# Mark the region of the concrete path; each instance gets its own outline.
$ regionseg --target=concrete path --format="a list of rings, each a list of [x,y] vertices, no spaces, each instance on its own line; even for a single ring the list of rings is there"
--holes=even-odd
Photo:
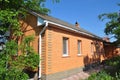
[[[98,67],[93,68],[87,71],[82,71],[76,74],[72,75],[67,78],[61,79],[64,80],[84,80],[88,78],[93,72],[98,72],[102,69],[104,68],[102,66],[98,66]]]
[[[69,77],[61,80],[83,80],[89,77],[89,74],[82,71],[83,72],[78,73],[74,75],[72,75]]]

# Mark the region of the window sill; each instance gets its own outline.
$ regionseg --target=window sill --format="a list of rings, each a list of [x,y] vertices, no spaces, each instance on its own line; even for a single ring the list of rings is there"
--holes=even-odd
[[[77,54],[77,56],[84,56],[81,54]]]
[[[62,55],[62,57],[69,57],[69,55]]]

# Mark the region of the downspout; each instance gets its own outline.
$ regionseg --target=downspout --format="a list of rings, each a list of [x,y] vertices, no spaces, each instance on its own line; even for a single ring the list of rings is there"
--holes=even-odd
[[[38,75],[38,79],[42,78],[41,77],[41,59],[42,47],[42,35],[43,33],[46,29],[48,25],[48,22],[45,22],[45,24],[39,35],[39,67],[38,71],[39,69]]]

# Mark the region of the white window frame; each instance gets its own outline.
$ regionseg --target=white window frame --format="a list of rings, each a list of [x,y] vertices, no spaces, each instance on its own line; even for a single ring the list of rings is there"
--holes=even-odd
[[[69,50],[68,50],[68,40],[69,40],[69,38],[63,37],[63,56],[68,56],[68,52]],[[64,47],[64,41],[67,41],[65,42],[66,44],[65,44],[66,46]],[[64,49],[66,53],[64,53]],[[65,47],[66,47],[66,48]],[[65,49],[64,48],[65,48]],[[66,49],[66,50],[65,49]]]
[[[81,40],[78,40],[77,43],[77,50],[78,50],[77,54],[78,56],[82,54],[81,42]]]

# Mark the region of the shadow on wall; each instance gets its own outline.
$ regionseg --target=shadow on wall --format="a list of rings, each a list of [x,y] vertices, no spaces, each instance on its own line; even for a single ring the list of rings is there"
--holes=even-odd
[[[20,21],[21,27],[22,32],[25,33],[29,34],[33,34],[34,32],[35,36],[38,36],[40,32],[42,27],[38,26],[37,25],[37,17],[33,16],[34,15],[29,14],[25,19]],[[28,32],[29,33],[27,33],[27,32]],[[31,32],[32,32],[33,33],[31,33]]]
[[[93,42],[91,44],[91,52],[85,56],[83,62],[84,60],[84,69],[82,70],[87,70],[91,68],[93,68],[99,65],[101,61],[101,56],[104,56],[104,50],[102,42],[93,40]]]
[[[111,43],[105,42],[102,44],[102,43],[97,41],[93,41],[91,44],[91,53],[86,55],[86,57],[85,55],[83,62],[84,60],[84,67],[85,65],[84,70],[89,70],[87,69],[93,68],[97,66],[99,66],[100,63],[105,60],[109,59],[118,55],[120,55],[120,48],[117,48],[116,45],[115,45]]]
[[[88,55],[84,57],[84,69],[83,70],[85,71],[89,69],[93,68],[99,65],[101,61],[100,58],[101,57],[97,57],[93,55],[94,56],[90,57]]]
[[[119,55],[120,51],[119,49],[120,49],[119,47],[118,49],[117,46],[111,43],[104,43],[105,54],[104,58],[107,59],[109,59],[118,55]]]

